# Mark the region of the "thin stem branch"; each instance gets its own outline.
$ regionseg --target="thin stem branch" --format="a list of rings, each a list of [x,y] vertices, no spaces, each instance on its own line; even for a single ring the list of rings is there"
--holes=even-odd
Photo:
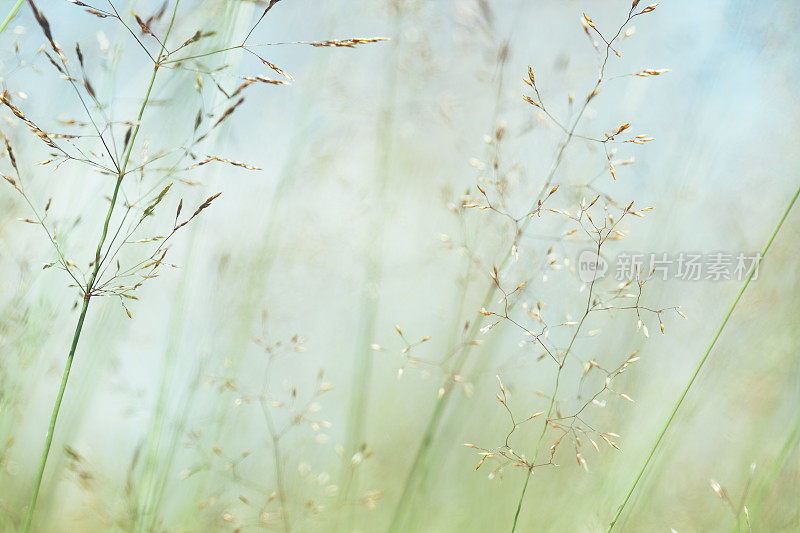
[[[284,431],[278,431],[271,413],[267,400],[270,388],[269,384],[272,373],[272,366],[275,358],[274,354],[271,354],[267,363],[264,379],[264,385],[263,398],[261,402],[262,409],[267,425],[267,427],[273,447],[273,460],[275,471],[278,496],[281,507],[281,517],[284,533],[291,533],[291,523],[288,511],[287,502],[287,496],[282,467],[280,441]]]
[[[547,430],[556,401],[557,395],[559,390],[560,378],[568,356],[586,319],[590,314],[592,306],[592,300],[595,282],[597,278],[597,269],[595,264],[594,277],[590,285],[587,305],[584,314],[579,322],[568,346],[560,363],[557,371],[554,389],[550,402],[542,430],[537,441],[533,457],[530,464],[517,505],[512,526],[512,533],[516,530],[517,525],[522,506],[529,482],[532,475],[534,466],[538,457],[541,445]],[[603,240],[598,238],[597,255],[595,262],[599,261],[601,248]]]
[[[291,533],[291,525],[287,505],[287,497],[283,475],[281,456],[280,442],[281,434],[277,432],[275,425],[268,407],[263,401],[262,406],[273,446],[273,460],[275,471],[278,496],[281,506],[281,517],[284,533]]]

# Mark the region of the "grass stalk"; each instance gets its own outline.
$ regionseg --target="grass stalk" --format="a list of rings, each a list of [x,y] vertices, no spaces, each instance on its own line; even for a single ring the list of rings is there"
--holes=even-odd
[[[756,489],[755,493],[756,499],[755,503],[748,506],[751,517],[758,517],[765,500],[772,490],[774,490],[779,477],[783,471],[790,456],[793,451],[798,449],[797,446],[800,441],[800,413],[795,419],[795,424],[784,442],[776,458],[771,464],[765,475],[761,479]],[[733,530],[736,533],[741,529],[739,519]]]
[[[527,471],[514,516],[511,532],[515,533],[529,481],[533,475],[533,469],[535,465],[555,405],[557,394],[559,390],[560,378],[567,359],[581,329],[592,308],[592,300],[597,273],[597,268],[594,268],[595,275],[589,287],[586,309],[576,328],[557,370],[554,388],[546,415],[545,421],[541,432],[538,438],[534,453],[530,465]],[[602,242],[600,238],[596,251],[598,259],[600,257]]]
[[[758,263],[751,270],[720,324],[668,417],[629,489],[608,527],[607,532],[612,531],[623,512],[656,452],[667,431],[685,399],[732,315],[741,298],[757,271]],[[763,259],[800,195],[800,185],[795,192],[778,222],[771,233],[761,252],[760,259]]]
[[[272,453],[275,472],[278,497],[281,507],[281,520],[284,533],[290,533],[292,528],[288,507],[288,499],[282,464],[280,441],[281,436],[276,427],[268,407],[262,405],[264,414],[273,448]],[[268,364],[265,382],[265,384],[271,375],[270,368],[272,364]]]
[[[88,308],[89,298],[84,298],[84,300],[74,334],[71,346],[52,413],[46,436],[44,450],[43,450],[33,488],[30,498],[22,530],[26,533],[30,530],[34,511],[41,485],[45,467],[51,446],[56,423],[67,384],[74,356],[82,330]]]
[[[136,485],[137,497],[137,513],[134,519],[132,531],[150,531],[156,528],[160,508],[164,500],[164,493],[174,458],[179,446],[182,428],[188,418],[188,398],[193,397],[191,392],[182,402],[182,414],[175,419],[181,421],[168,433],[169,416],[168,403],[174,387],[170,379],[175,377],[179,347],[187,318],[177,310],[188,308],[189,276],[183,275],[175,298],[176,306],[171,315],[169,340],[162,361],[160,373],[161,376],[155,410],[151,419],[149,431],[145,439],[146,443],[141,477]],[[196,229],[191,232],[186,247],[187,253],[181,264],[191,264],[196,251],[196,240],[204,221],[200,220]],[[238,19],[239,6],[234,6],[231,14],[226,14],[226,18]],[[170,171],[176,171],[184,159],[180,159]],[[232,30],[228,26],[224,35],[229,36]],[[222,27],[217,32],[222,33]]]
[[[451,346],[455,352],[459,344],[459,332],[462,326],[461,318],[463,314],[469,286],[469,282],[474,262],[472,258],[467,257],[464,277],[458,292],[455,318],[447,346]],[[499,61],[499,67],[497,75],[498,81],[495,93],[494,112],[492,120],[492,129],[500,122],[500,112],[503,99],[504,77],[507,60]],[[426,488],[425,482],[428,478],[430,465],[433,461],[433,457],[428,458],[425,452],[417,456],[412,467],[412,472],[416,472],[421,484],[420,488],[423,493]],[[441,423],[440,419],[445,410],[443,406],[441,411],[437,413],[436,421],[430,420],[437,426]],[[401,501],[407,498],[406,493],[409,488],[409,483],[405,484]],[[510,38],[500,46],[501,50],[510,43]],[[470,330],[467,338],[474,338],[475,331]],[[495,145],[495,157],[499,158],[498,149]],[[483,303],[482,307],[486,306],[488,300]],[[473,325],[477,325],[478,321],[473,321]]]
[[[468,358],[472,345],[470,341],[476,338],[480,327],[481,314],[477,313],[467,336],[467,340],[451,374],[447,376],[442,387],[444,393],[439,397],[404,487],[390,526],[389,531],[397,531],[405,514],[405,509],[408,505],[412,487],[419,476],[418,470],[423,466],[435,433],[441,421],[444,410],[444,405],[448,400],[451,392],[450,383],[451,375],[460,373]],[[562,126],[565,136],[558,149],[554,160],[534,203],[529,211],[533,211],[552,185],[555,175],[563,160],[566,150],[576,135],[576,130],[588,108],[590,102],[597,93],[605,80],[605,71],[610,55],[613,43],[619,38],[623,30],[634,17],[643,13],[634,13],[636,3],[634,3],[625,20],[610,41],[606,41],[605,53],[599,69],[599,74],[592,90],[584,101],[573,121],[568,127]],[[493,282],[487,290],[481,308],[487,307],[496,293],[497,287]],[[518,227],[515,237],[515,243],[522,237],[532,218],[525,217]],[[501,271],[512,257],[512,249],[510,246],[497,268]],[[524,487],[517,509],[514,522],[515,526],[525,491]],[[591,295],[586,313],[581,321],[581,326],[591,307]],[[563,360],[558,370],[557,383],[563,366]],[[551,400],[550,410],[552,411],[555,395]],[[524,485],[526,488],[530,477],[530,471]],[[574,336],[569,347],[574,343]]]
[[[264,234],[251,262],[246,284],[250,289],[242,296],[241,303],[237,309],[236,327],[232,333],[225,337],[231,340],[224,349],[236,369],[251,342],[251,330],[253,322],[261,308],[261,301],[268,285],[273,267],[278,258],[281,206],[295,186],[304,155],[305,140],[313,131],[314,123],[312,119],[315,108],[314,104],[325,87],[325,84],[309,84],[302,99],[312,104],[302,106],[297,126],[288,145],[285,161],[279,172],[263,225]],[[323,80],[329,71],[329,54],[322,54],[318,63],[311,69]],[[211,431],[211,441],[217,441],[223,433],[224,411],[220,410],[215,415],[217,423]],[[200,500],[210,481],[208,474],[198,485],[191,501]],[[190,505],[184,510],[183,519],[187,522],[196,516],[196,505]],[[328,29],[329,33],[336,27],[335,19],[330,21]]]
[[[416,454],[410,470],[403,487],[400,499],[394,512],[388,531],[391,533],[402,531],[402,525],[410,499],[411,494],[416,485],[418,474],[425,460],[445,408],[451,394],[444,393],[437,401]]]
[[[351,530],[355,512],[354,507],[346,505],[350,494],[358,491],[357,474],[350,460],[358,450],[364,440],[366,420],[369,402],[374,352],[371,347],[374,337],[380,305],[380,294],[371,294],[371,287],[378,288],[383,275],[382,243],[385,231],[385,213],[377,209],[368,238],[366,265],[366,277],[362,305],[364,320],[361,339],[353,367],[353,385],[342,467],[343,478],[341,499],[347,509],[347,531]],[[391,155],[394,142],[396,95],[397,91],[397,45],[395,44],[392,56],[394,60],[388,61],[389,77],[387,83],[388,89],[379,122],[380,132],[377,163],[378,183],[378,195],[374,207],[385,205],[387,187],[391,173]],[[398,26],[400,13],[394,15],[395,29],[392,42],[397,43],[399,32]]]
[[[78,343],[80,339],[93,290],[100,271],[102,252],[108,233],[109,225],[117,203],[118,196],[136,138],[140,130],[141,121],[150,97],[160,65],[157,61],[154,67],[145,96],[139,111],[137,121],[116,180],[114,191],[109,205],[96,251],[93,269],[84,291],[83,303],[76,327],[57,396],[52,411],[44,446],[30,498],[22,530],[25,533],[30,531],[34,513],[52,443],[55,429]],[[171,31],[180,0],[176,0],[171,20],[161,47],[161,55],[165,50],[167,39]]]
[[[441,388],[444,392],[437,400],[411,468],[404,484],[400,499],[393,515],[389,528],[390,532],[398,531],[404,518],[411,494],[419,476],[418,472],[425,462],[435,435],[440,424],[452,391],[450,386],[451,376],[460,372],[470,355],[472,346],[471,341],[478,337],[481,326],[482,314],[476,312],[465,340],[460,350],[460,355],[457,359],[452,372],[446,376]],[[548,191],[553,182],[554,177],[562,162],[566,149],[574,138],[576,129],[588,107],[588,98],[579,111],[565,137],[558,149],[554,160],[536,200],[531,206],[532,211]],[[492,283],[487,289],[479,309],[488,307],[495,295],[497,290],[496,284]],[[519,239],[524,233],[531,219],[527,216],[521,223],[514,239]],[[502,271],[512,257],[511,246],[497,267]],[[602,82],[602,75],[593,89],[593,93]],[[459,352],[458,347],[453,347],[453,352]]]
[[[16,4],[12,8],[0,26],[0,34],[2,34],[5,30],[8,25],[13,19],[20,8],[24,0],[17,0]]]
[[[171,466],[178,438],[174,435],[170,435],[171,439],[166,454],[162,455],[161,451],[162,445],[161,438],[164,431],[171,373],[177,357],[180,340],[185,327],[185,316],[174,311],[170,319],[169,338],[162,362],[160,387],[156,407],[151,422],[151,428],[147,436],[141,477],[136,485],[137,495],[137,511],[131,530],[138,531],[146,529],[141,523],[149,523],[149,527],[154,528],[162,498],[163,487]],[[177,308],[185,308],[189,282],[186,274],[181,280],[175,299]],[[187,253],[183,263],[191,265],[191,259],[195,251],[194,241],[199,231],[193,231],[187,244]],[[161,471],[157,470],[161,465]]]

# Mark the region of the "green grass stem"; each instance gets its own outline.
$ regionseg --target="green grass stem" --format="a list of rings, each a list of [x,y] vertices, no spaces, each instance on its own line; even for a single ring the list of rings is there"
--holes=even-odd
[[[106,240],[111,219],[117,203],[118,196],[136,138],[140,130],[141,121],[151,95],[160,64],[156,63],[142,104],[139,110],[136,126],[132,133],[128,148],[115,183],[115,187],[105,219],[101,235],[97,246],[93,270],[85,288],[83,303],[76,327],[57,396],[53,408],[45,440],[45,445],[40,460],[24,521],[22,531],[29,533],[48,458],[61,406],[66,389],[77,346],[81,336],[93,289],[97,281],[101,265],[102,251]],[[161,55],[165,50],[167,39],[174,23],[175,17],[180,0],[176,0],[175,7],[161,49]]]
[[[755,264],[746,278],[733,302],[730,306],[687,383],[660,431],[646,458],[608,527],[607,532],[612,531],[627,505],[663,439],[710,354],[732,315],[741,298],[757,271],[758,264]],[[761,260],[765,256],[800,195],[800,187],[798,187],[778,222],[771,233],[761,252]]]

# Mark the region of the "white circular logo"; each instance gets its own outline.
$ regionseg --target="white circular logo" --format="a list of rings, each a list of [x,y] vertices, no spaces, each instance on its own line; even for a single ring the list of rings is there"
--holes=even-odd
[[[602,279],[608,271],[608,262],[594,250],[585,250],[578,255],[578,275],[581,280],[586,283],[590,283],[596,280]]]

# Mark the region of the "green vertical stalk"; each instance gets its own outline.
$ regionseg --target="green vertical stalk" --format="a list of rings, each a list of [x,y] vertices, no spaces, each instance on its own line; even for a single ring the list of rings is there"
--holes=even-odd
[[[382,111],[379,115],[380,139],[378,149],[377,171],[378,177],[378,197],[373,206],[375,210],[366,248],[365,272],[366,276],[362,306],[364,320],[358,352],[353,362],[352,384],[353,390],[350,400],[350,408],[342,466],[342,489],[341,500],[347,510],[347,531],[351,531],[355,512],[355,507],[346,505],[349,495],[358,490],[358,480],[351,459],[363,441],[369,402],[374,352],[370,346],[373,341],[380,305],[380,294],[370,295],[370,288],[374,286],[377,290],[383,276],[382,242],[385,231],[385,214],[381,209],[387,202],[386,193],[390,175],[391,154],[394,141],[396,96],[397,92],[397,66],[398,45],[395,44],[393,58],[388,64],[389,76],[387,83],[388,89]],[[394,14],[394,21],[393,43],[398,43],[399,32],[400,6],[398,5]]]
[[[736,297],[724,317],[718,328],[668,417],[627,493],[608,527],[607,532],[611,532],[620,517],[653,457],[677,413],[715,345],[722,333],[746,289],[749,285],[758,267],[757,263],[751,270],[741,287]],[[800,195],[800,187],[798,187],[785,210],[761,251],[761,259],[765,256],[787,217]]]
[[[32,518],[42,481],[45,466],[51,445],[58,415],[67,383],[74,356],[81,333],[88,308],[89,298],[85,297],[74,334],[70,350],[58,393],[53,410],[46,436],[44,449],[40,461],[39,467],[30,498],[23,527],[23,531],[27,533],[30,529]]]
[[[134,143],[139,132],[142,118],[148,103],[160,65],[156,63],[142,104],[139,110],[136,127],[132,133],[128,149],[118,175],[113,193],[103,226],[102,232],[96,249],[94,266],[84,292],[84,299],[58,392],[53,408],[42,454],[22,529],[23,533],[29,533],[35,509],[52,443],[55,429],[78,343],[80,339],[93,290],[97,281],[101,265],[101,258],[102,250],[106,240],[111,219],[114,211],[121,186],[130,158]],[[161,49],[159,57],[164,53],[167,40],[173,26],[178,6],[180,0],[176,0],[175,7]]]
[[[766,474],[762,478],[758,484],[755,493],[755,502],[749,506],[751,520],[755,517],[757,521],[765,499],[774,488],[779,476],[783,471],[792,451],[798,449],[797,446],[800,441],[800,413],[797,415],[794,426],[785,440],[776,458],[769,467]],[[735,528],[733,529],[734,533],[740,531],[738,516],[737,523]]]

